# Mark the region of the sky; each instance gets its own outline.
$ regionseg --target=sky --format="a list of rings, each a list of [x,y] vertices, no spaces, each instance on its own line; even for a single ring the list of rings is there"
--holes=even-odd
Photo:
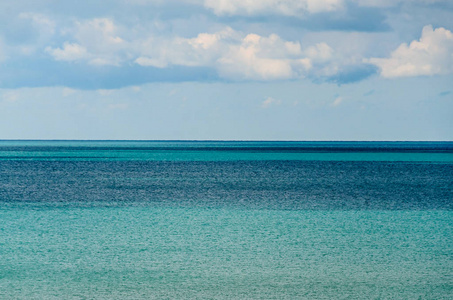
[[[0,0],[0,139],[217,140],[324,140],[453,141],[453,1],[449,0],[107,0],[90,1],[86,0]]]

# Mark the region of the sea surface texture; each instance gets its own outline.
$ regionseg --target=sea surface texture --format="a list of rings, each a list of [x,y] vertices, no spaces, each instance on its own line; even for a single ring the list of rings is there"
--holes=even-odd
[[[0,141],[0,299],[453,299],[453,142],[257,142],[74,141]]]

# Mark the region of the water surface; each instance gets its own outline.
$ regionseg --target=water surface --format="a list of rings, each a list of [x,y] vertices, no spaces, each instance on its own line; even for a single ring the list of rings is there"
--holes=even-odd
[[[371,299],[451,299],[453,295],[453,211],[453,143],[262,142],[68,141],[0,141],[0,299],[7,299],[201,299],[330,299],[334,298]]]

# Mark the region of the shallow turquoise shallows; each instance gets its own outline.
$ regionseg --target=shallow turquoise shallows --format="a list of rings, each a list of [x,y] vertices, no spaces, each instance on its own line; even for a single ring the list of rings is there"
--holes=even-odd
[[[15,208],[1,211],[2,226],[0,295],[2,299],[84,299],[88,298],[117,299],[231,298],[292,299],[298,298],[315,299],[353,298],[368,299],[448,299],[452,293],[452,211],[292,211],[154,208],[146,207],[110,208],[61,208],[35,207],[35,209]]]
[[[449,143],[221,142],[144,142],[0,141],[0,299],[453,299],[453,144]]]

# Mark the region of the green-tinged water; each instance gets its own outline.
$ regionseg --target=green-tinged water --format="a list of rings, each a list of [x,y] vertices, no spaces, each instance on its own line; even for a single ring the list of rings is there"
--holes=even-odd
[[[222,142],[148,142],[0,141],[0,299],[365,299],[453,299],[453,143],[448,143]]]
[[[112,299],[144,299],[207,298],[317,299],[348,298],[375,299],[449,299],[453,292],[452,236],[453,228],[452,211],[298,211],[160,208],[142,207],[112,208],[81,208],[71,209],[40,206],[31,209],[11,207],[0,212],[2,224],[0,295],[2,299]]]

